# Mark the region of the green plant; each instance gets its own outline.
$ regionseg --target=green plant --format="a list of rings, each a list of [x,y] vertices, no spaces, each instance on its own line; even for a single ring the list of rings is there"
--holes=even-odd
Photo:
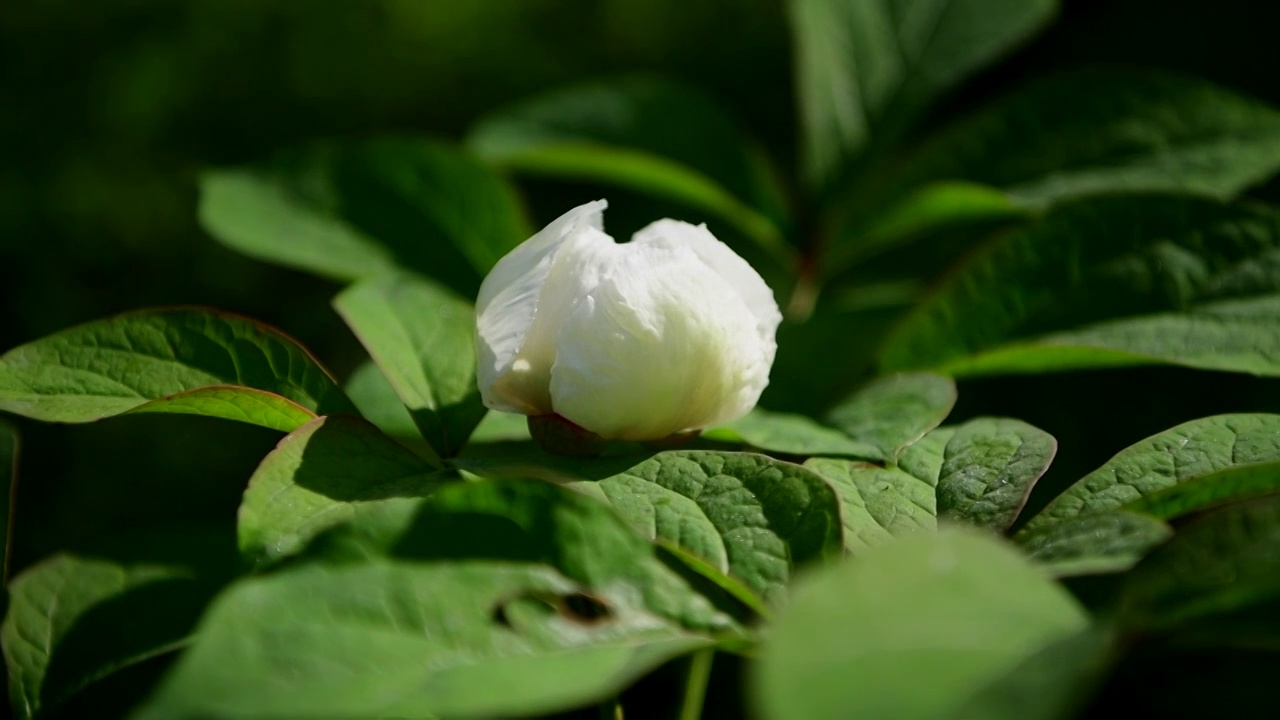
[[[634,77],[561,90],[481,118],[462,145],[410,137],[310,144],[256,167],[212,171],[202,179],[201,223],[220,242],[256,257],[345,283],[333,304],[370,357],[343,385],[293,339],[254,321],[202,307],[141,311],[66,330],[0,356],[0,409],[39,421],[83,423],[128,413],[194,414],[246,422],[288,434],[248,479],[231,546],[221,534],[140,532],[45,560],[12,578],[2,639],[16,714],[48,717],[77,695],[158,658],[178,657],[135,717],[481,717],[646,707],[626,690],[669,662],[683,671],[682,717],[699,717],[712,671],[747,673],[745,703],[762,717],[1062,717],[1088,710],[1099,688],[1122,681],[1147,654],[1274,650],[1280,527],[1280,414],[1240,413],[1191,420],[1132,445],[1026,518],[1019,514],[1059,449],[1052,435],[1016,418],[978,417],[947,425],[961,378],[1164,365],[1274,377],[1280,373],[1280,213],[1248,191],[1280,170],[1280,112],[1197,79],[1135,69],[1084,70],[1039,79],[937,129],[922,124],[928,110],[966,79],[1044,28],[1057,8],[1051,0],[793,0],[802,169],[786,174],[709,98],[660,78]],[[760,410],[707,432],[689,448],[569,459],[538,450],[519,417],[485,412],[476,389],[473,297],[491,266],[532,231],[509,175],[573,180],[661,202],[709,225],[761,272],[787,310],[773,376]],[[17,476],[17,429],[0,423],[0,481]]]

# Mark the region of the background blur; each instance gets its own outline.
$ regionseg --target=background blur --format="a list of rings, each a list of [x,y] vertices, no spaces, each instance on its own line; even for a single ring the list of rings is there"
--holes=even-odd
[[[724,105],[763,142],[780,167],[795,167],[795,131],[790,42],[782,0],[55,0],[5,0],[0,11],[0,352],[74,324],[138,307],[173,304],[209,304],[263,319],[296,336],[343,378],[363,354],[327,303],[338,286],[248,259],[216,244],[197,226],[195,180],[202,167],[251,162],[308,139],[405,132],[457,139],[481,113],[534,93],[573,82],[645,70],[697,85]],[[196,418],[146,415],[79,427],[21,423],[25,444],[13,565],[15,571],[56,549],[90,542],[99,534],[140,524],[190,524],[230,517],[252,467],[279,437],[263,429]],[[1280,106],[1280,80],[1269,48],[1280,21],[1280,3],[1251,0],[1067,0],[1058,22],[1045,34],[962,89],[932,115],[942,119],[1032,76],[1067,67],[1112,62],[1180,70]],[[1280,410],[1274,382],[1164,369],[964,383],[954,422],[982,412],[1020,417],[1057,435],[1063,450],[1041,494],[1086,472],[1129,443],[1191,417],[1226,411]],[[522,184],[535,226],[605,191],[546,180]],[[670,213],[650,200],[610,190],[621,237],[631,229],[626,218]],[[121,505],[110,491],[136,487],[135,501]],[[220,449],[213,457],[193,450],[211,443]],[[1280,200],[1275,184],[1254,192]]]

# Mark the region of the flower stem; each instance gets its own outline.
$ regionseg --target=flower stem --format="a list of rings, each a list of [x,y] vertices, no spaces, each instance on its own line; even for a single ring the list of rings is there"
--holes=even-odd
[[[680,720],[701,720],[704,701],[710,677],[715,649],[704,649],[696,652],[691,656],[690,665],[687,677],[685,696],[680,715]]]

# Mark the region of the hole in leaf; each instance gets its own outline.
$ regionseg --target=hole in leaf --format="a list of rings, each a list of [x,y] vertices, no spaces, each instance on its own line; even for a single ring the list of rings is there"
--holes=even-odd
[[[595,624],[608,619],[612,616],[612,612],[608,606],[603,600],[581,592],[577,592],[562,596],[560,606],[560,614],[567,619],[586,624]]]

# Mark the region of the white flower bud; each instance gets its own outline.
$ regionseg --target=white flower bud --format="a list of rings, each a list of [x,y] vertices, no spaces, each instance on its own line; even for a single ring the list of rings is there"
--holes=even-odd
[[[770,288],[748,264],[703,227],[668,219],[656,221],[636,234],[630,243],[618,244],[602,230],[603,199],[569,211],[501,259],[482,284],[477,301],[478,383],[487,407],[530,415],[555,413],[607,439],[648,440],[731,421],[752,410],[765,386],[776,351],[775,332],[782,318]]]

